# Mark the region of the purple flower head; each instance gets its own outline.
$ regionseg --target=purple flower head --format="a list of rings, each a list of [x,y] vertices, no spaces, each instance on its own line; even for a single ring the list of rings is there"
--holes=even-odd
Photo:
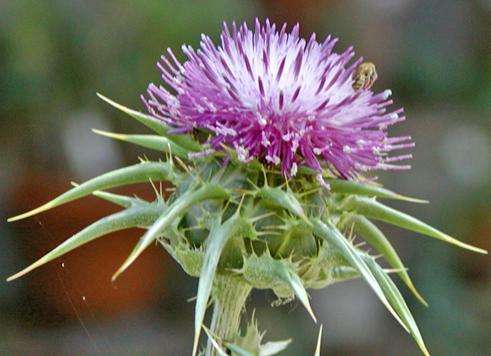
[[[209,37],[204,34],[198,51],[183,45],[183,51],[188,59],[183,63],[179,62],[170,49],[157,65],[169,89],[151,84],[143,100],[149,113],[174,128],[175,132],[186,132],[196,128],[204,129],[210,132],[209,144],[215,149],[221,149],[224,144],[235,149],[239,158],[244,161],[256,158],[267,164],[279,166],[287,176],[295,175],[300,164],[318,171],[326,168],[340,177],[354,179],[361,172],[376,169],[409,169],[408,165],[397,165],[393,162],[411,158],[411,154],[388,157],[390,151],[414,146],[409,136],[388,138],[387,127],[404,120],[403,109],[387,111],[392,102],[390,89],[377,94],[368,89],[353,90],[353,74],[362,59],[352,62],[355,53],[351,47],[340,54],[332,51],[338,39],[329,36],[319,44],[314,34],[307,40],[300,38],[298,23],[288,34],[284,25],[279,30],[267,20],[263,25],[256,19],[254,30],[250,30],[245,23],[238,27],[234,22],[230,28],[224,23],[220,45],[216,46]]]

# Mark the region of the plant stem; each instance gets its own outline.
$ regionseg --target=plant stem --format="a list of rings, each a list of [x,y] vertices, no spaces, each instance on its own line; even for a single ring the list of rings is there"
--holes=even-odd
[[[247,299],[251,291],[252,287],[237,277],[228,275],[216,275],[213,288],[213,312],[211,324],[211,331],[213,336],[219,341],[231,341],[237,334],[239,330],[242,312],[244,308]],[[213,356],[218,355],[216,351],[212,346],[210,341],[208,341],[206,352],[206,356]]]

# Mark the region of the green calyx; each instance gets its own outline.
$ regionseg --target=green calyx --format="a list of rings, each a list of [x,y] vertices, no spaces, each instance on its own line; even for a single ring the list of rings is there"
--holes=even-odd
[[[262,336],[253,324],[240,333],[240,316],[251,289],[272,289],[281,303],[297,298],[316,322],[316,317],[311,307],[307,290],[321,288],[334,283],[355,278],[363,279],[398,322],[414,339],[424,354],[429,354],[409,309],[389,275],[356,241],[364,241],[382,256],[421,303],[427,304],[412,282],[406,268],[388,239],[371,220],[381,221],[479,253],[487,252],[459,241],[417,219],[381,203],[378,199],[394,199],[412,202],[426,202],[418,199],[409,198],[372,184],[326,178],[331,188],[328,192],[308,169],[299,169],[298,176],[286,181],[279,171],[270,171],[257,161],[244,163],[232,156],[227,164],[223,163],[224,151],[214,152],[191,135],[174,135],[162,123],[147,115],[127,108],[100,95],[103,100],[142,123],[155,133],[148,135],[132,135],[116,134],[94,130],[98,134],[158,151],[163,153],[164,162],[144,162],[103,174],[79,185],[38,208],[10,219],[14,221],[37,214],[91,194],[120,206],[122,210],[93,223],[20,272],[7,279],[11,281],[83,245],[114,231],[135,227],[145,230],[135,247],[113,278],[117,277],[133,264],[145,249],[156,242],[160,243],[188,274],[199,279],[195,315],[193,354],[198,354],[201,329],[205,330],[210,340],[204,354],[260,355],[273,354],[284,349],[290,341],[261,344]],[[157,192],[153,201],[118,195],[104,190],[131,184],[166,180],[176,187],[168,198]],[[220,292],[225,280],[228,287],[244,292],[233,299]],[[205,316],[210,300],[214,305],[211,329],[204,327]],[[240,305],[228,305],[229,299],[240,300]]]

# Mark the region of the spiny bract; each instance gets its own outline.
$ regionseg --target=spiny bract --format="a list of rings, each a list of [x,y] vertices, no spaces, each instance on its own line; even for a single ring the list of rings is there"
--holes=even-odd
[[[137,135],[117,134],[94,130],[99,134],[166,153],[163,161],[147,161],[101,175],[77,186],[37,209],[10,219],[18,220],[92,194],[122,207],[120,211],[91,224],[28,267],[8,279],[12,280],[84,244],[114,231],[135,227],[147,230],[113,278],[127,269],[146,248],[157,241],[166,249],[188,274],[199,278],[195,318],[195,335],[193,353],[197,353],[201,328],[209,335],[209,346],[201,352],[208,354],[224,354],[226,349],[234,355],[271,355],[285,349],[290,341],[261,343],[262,337],[253,321],[244,334],[240,334],[240,316],[251,289],[272,289],[281,303],[298,298],[315,321],[306,288],[322,288],[333,283],[354,278],[365,280],[388,310],[415,340],[424,354],[428,353],[418,328],[405,302],[388,273],[395,272],[419,300],[425,302],[414,286],[401,260],[387,238],[371,221],[378,220],[481,253],[485,251],[461,242],[404,213],[386,206],[378,199],[395,199],[416,202],[425,202],[397,194],[378,185],[334,178],[332,166],[343,176],[353,176],[353,165],[361,156],[332,151],[333,156],[323,156],[330,166],[317,166],[309,152],[329,141],[329,134],[322,134],[328,124],[328,102],[341,109],[340,103],[353,103],[345,108],[350,114],[349,129],[338,126],[341,148],[355,131],[372,143],[386,144],[385,131],[362,130],[371,118],[378,124],[386,123],[387,115],[374,114],[382,97],[369,92],[355,93],[349,88],[352,69],[344,69],[351,52],[340,55],[330,54],[334,41],[328,39],[322,46],[313,40],[307,43],[297,40],[297,29],[289,35],[274,32],[274,26],[267,24],[264,28],[257,24],[254,36],[244,26],[222,35],[223,49],[217,51],[205,37],[200,53],[186,49],[190,60],[183,65],[187,73],[180,82],[167,71],[162,72],[170,84],[174,83],[181,106],[168,106],[176,97],[165,93],[165,101],[148,100],[150,113],[161,119],[129,109],[100,95],[102,99],[153,130],[155,134]],[[285,165],[280,169],[266,163],[268,148],[244,160],[227,130],[225,122],[232,123],[239,136],[245,139],[252,133],[248,129],[261,122],[252,120],[254,114],[272,115],[287,122],[294,111],[295,95],[301,108],[309,110],[326,101],[314,120],[304,121],[309,130],[315,125],[326,125],[306,142],[301,154],[289,159],[280,155]],[[248,90],[235,92],[231,82],[228,100],[242,102],[245,111],[235,111],[239,107],[226,102],[231,110],[224,121],[216,120],[218,111],[203,116],[200,108],[210,108],[215,101],[201,101],[225,96],[224,92],[210,90],[215,80],[226,80],[227,63],[240,54],[252,69],[234,74]],[[114,187],[150,181],[168,181],[176,187],[169,197],[158,191],[154,202],[105,192]],[[326,85],[325,93],[310,99],[295,92],[313,90],[305,81],[323,81],[338,77],[339,85]],[[284,91],[272,88],[282,83],[274,78],[279,67],[284,65],[290,76],[305,76],[295,87],[291,81]],[[355,238],[364,241],[386,260],[391,270],[382,268],[361,244],[355,244]],[[214,306],[210,330],[202,324],[210,297]],[[245,76],[260,74],[262,84],[256,90]],[[294,161],[300,165],[296,175],[285,175],[285,167],[290,170]],[[266,137],[285,147],[286,138],[273,135]],[[185,132],[175,129],[179,126],[209,130]],[[298,52],[296,61],[285,55]],[[218,62],[212,66],[208,59],[214,56]],[[154,96],[162,92],[151,87],[150,91]],[[256,146],[246,146],[249,153],[255,152]],[[323,63],[319,69],[313,70],[313,63]],[[337,166],[336,159],[351,163]],[[342,126],[347,122],[340,119],[335,121]],[[247,121],[241,129],[241,119]],[[322,180],[329,184],[328,191]]]

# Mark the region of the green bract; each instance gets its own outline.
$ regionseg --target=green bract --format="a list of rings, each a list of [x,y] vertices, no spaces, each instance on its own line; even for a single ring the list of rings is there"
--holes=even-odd
[[[174,135],[161,123],[149,116],[127,108],[102,96],[104,100],[154,131],[153,135],[126,135],[95,131],[99,134],[166,153],[164,162],[144,162],[104,174],[79,185],[38,208],[8,220],[13,221],[33,215],[91,194],[120,206],[122,210],[93,223],[23,270],[7,279],[12,280],[86,243],[114,231],[135,227],[147,230],[113,278],[125,271],[148,246],[158,241],[190,276],[199,277],[195,316],[195,334],[193,354],[198,354],[200,332],[203,327],[209,337],[208,346],[199,353],[209,355],[273,355],[286,348],[291,340],[262,343],[263,334],[259,332],[255,320],[241,333],[240,323],[245,303],[252,289],[272,289],[282,304],[297,297],[315,321],[315,315],[310,306],[307,288],[318,288],[356,277],[365,280],[391,314],[414,339],[424,354],[429,354],[416,324],[401,294],[385,270],[364,250],[353,243],[354,238],[363,240],[383,257],[411,291],[422,303],[426,303],[413,284],[404,265],[387,238],[370,220],[379,220],[480,253],[487,251],[463,243],[410,216],[384,205],[377,199],[397,199],[412,202],[426,202],[397,194],[379,186],[325,177],[331,188],[330,192],[321,186],[311,170],[301,168],[297,176],[288,180],[278,171],[272,171],[256,161],[242,163],[232,155],[226,164],[223,157],[231,151],[212,152],[191,135]],[[168,181],[176,187],[167,199],[159,193],[153,202],[102,191],[130,183]],[[208,329],[203,324],[210,298],[213,303],[213,318]],[[316,355],[320,351],[320,328]]]

